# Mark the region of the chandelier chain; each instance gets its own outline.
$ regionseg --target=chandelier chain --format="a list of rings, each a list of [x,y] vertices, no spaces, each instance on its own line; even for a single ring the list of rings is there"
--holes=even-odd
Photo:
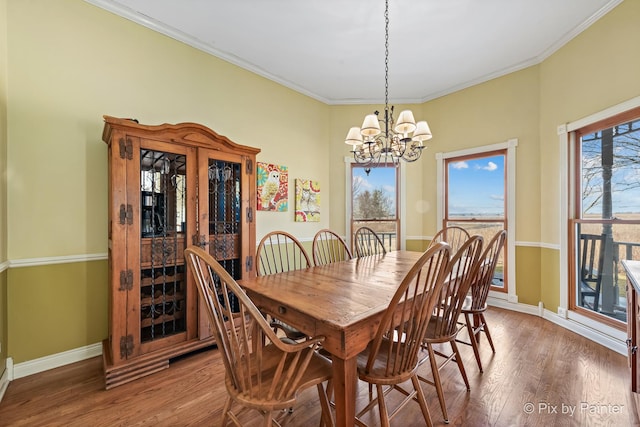
[[[388,110],[388,74],[389,66],[388,68],[389,56],[389,17],[388,4],[388,0],[386,0],[385,3],[385,112],[389,111]]]

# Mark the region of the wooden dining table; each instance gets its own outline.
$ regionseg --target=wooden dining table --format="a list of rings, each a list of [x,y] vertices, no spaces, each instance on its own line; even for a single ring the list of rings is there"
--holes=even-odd
[[[403,278],[423,253],[408,251],[393,251],[382,255],[374,255],[305,269],[246,279],[238,281],[259,309],[300,330],[309,336],[325,336],[323,347],[332,357],[336,426],[354,426],[357,383],[357,355],[364,350],[374,337],[382,316]]]

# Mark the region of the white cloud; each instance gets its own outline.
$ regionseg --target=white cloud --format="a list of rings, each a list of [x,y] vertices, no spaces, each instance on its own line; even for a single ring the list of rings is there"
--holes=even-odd
[[[490,198],[493,200],[499,200],[503,201],[504,199],[504,195],[500,195],[494,194],[495,195],[490,195]]]
[[[468,162],[462,161],[458,161],[460,162],[456,162],[451,165],[454,169],[466,169],[469,167],[467,163]]]
[[[490,161],[490,163],[489,161],[486,167],[485,165],[482,169],[489,171],[494,171],[499,168],[498,167],[495,163]]]
[[[353,177],[354,181],[354,186],[361,186],[359,187],[366,189],[364,190],[373,188],[372,184],[365,178],[360,176],[355,176]]]

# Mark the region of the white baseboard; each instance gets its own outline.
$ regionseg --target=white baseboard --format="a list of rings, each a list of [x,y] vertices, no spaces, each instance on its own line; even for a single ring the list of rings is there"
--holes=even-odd
[[[9,384],[10,380],[9,371],[9,366],[13,363],[8,359],[2,375],[0,378],[0,402],[1,402]]]
[[[502,299],[494,298],[489,296],[487,300],[488,305],[528,314],[539,316],[539,310],[538,306],[534,306],[526,304],[514,302],[510,302],[506,300]]]
[[[544,312],[544,318],[556,324],[604,346],[609,349],[625,356],[627,356],[627,347],[624,341],[606,334],[602,332],[570,319],[567,319],[556,313],[545,309]]]
[[[16,364],[13,369],[13,378],[20,378],[80,361],[97,356],[102,354],[102,343],[97,343],[83,347],[51,355],[25,362]]]

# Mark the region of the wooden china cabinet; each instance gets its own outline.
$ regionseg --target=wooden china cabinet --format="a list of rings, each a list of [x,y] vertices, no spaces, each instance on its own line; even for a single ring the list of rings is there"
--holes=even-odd
[[[235,279],[254,276],[256,179],[255,174],[258,149],[237,144],[202,125],[191,123],[152,125],[143,125],[134,120],[104,116],[103,140],[108,144],[109,196],[108,256],[109,264],[109,336],[103,343],[103,357],[106,389],[111,388],[167,368],[171,359],[215,343],[205,312],[200,308],[194,280],[186,264],[183,252],[186,246],[193,244],[206,247]]]

